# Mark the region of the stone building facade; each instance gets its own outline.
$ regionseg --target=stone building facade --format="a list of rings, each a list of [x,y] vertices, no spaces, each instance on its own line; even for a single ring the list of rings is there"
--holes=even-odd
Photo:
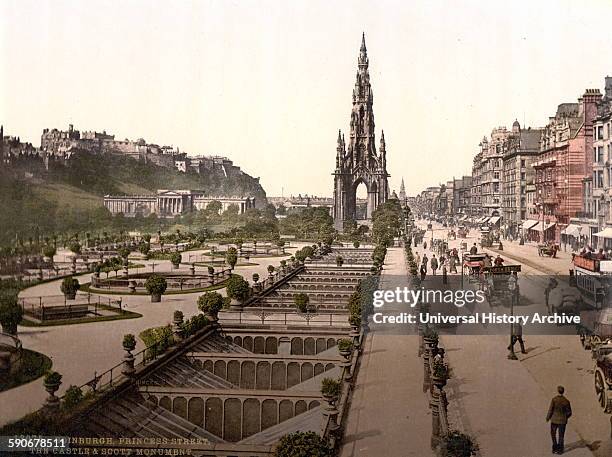
[[[527,198],[528,187],[535,184],[535,172],[532,165],[536,160],[539,153],[540,141],[542,129],[521,128],[519,121],[514,121],[512,129],[512,133],[508,139],[508,143],[503,158],[502,189],[502,212],[504,223],[509,233],[514,237],[519,236],[523,221],[528,219]]]
[[[240,215],[251,208],[255,208],[255,197],[248,196],[242,197],[226,197],[206,196],[203,192],[195,190],[158,190],[156,195],[115,196],[109,195],[104,196],[104,205],[113,215],[122,214],[127,217],[141,216],[145,217],[155,214],[159,217],[170,218],[186,213],[204,209],[213,201],[221,203],[221,212],[225,211],[232,205],[236,206]]]

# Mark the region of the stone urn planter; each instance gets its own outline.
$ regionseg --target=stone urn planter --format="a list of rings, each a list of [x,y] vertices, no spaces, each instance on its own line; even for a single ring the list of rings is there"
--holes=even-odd
[[[135,373],[134,360],[134,355],[130,352],[135,349],[136,345],[136,341],[134,335],[130,334],[126,334],[123,339],[122,345],[125,352],[122,370],[121,373],[127,376],[131,376]]]
[[[136,292],[136,282],[133,280],[132,279],[129,283],[128,288],[129,288],[129,292],[133,294],[134,293]],[[161,301],[161,297],[160,295],[160,299]]]
[[[63,280],[60,288],[62,292],[67,300],[74,300],[77,292],[80,288],[80,284],[79,284],[78,280],[72,277],[68,277]]]
[[[61,384],[62,377],[59,373],[55,372],[49,372],[45,377],[43,381],[43,385],[46,391],[49,395],[46,400],[45,403],[46,408],[52,410],[56,410],[59,408],[60,402],[59,398],[54,394],[58,391]]]
[[[151,297],[150,301],[153,303],[156,303],[161,302],[161,298],[162,294],[158,293],[154,293],[149,297]]]

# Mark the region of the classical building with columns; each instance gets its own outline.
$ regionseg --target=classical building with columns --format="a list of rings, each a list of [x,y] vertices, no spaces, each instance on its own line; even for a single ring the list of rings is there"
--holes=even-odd
[[[115,196],[109,195],[104,196],[104,206],[114,215],[122,213],[125,217],[134,217],[138,215],[145,217],[155,213],[158,217],[169,218],[196,210],[204,209],[213,201],[221,202],[221,213],[233,205],[237,206],[239,214],[243,214],[248,209],[255,208],[255,197],[247,196],[207,196],[202,191],[192,190],[158,190],[156,195]]]

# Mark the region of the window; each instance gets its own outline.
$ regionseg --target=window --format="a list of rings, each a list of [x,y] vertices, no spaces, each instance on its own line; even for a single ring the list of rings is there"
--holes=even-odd
[[[601,125],[599,126],[597,126],[597,135],[598,139],[603,139],[603,126]]]
[[[495,179],[499,179],[500,175],[501,174],[497,171],[495,172],[494,173],[493,178]]]
[[[524,181],[526,178],[526,174],[525,172],[521,172],[521,181]]]
[[[499,184],[498,182],[494,182],[493,185],[493,192],[499,192]]]
[[[521,168],[525,168],[526,164],[526,163],[525,159],[521,159],[520,164]]]
[[[599,146],[597,147],[596,158],[596,162],[599,164],[603,164],[604,160],[603,151],[603,146]]]

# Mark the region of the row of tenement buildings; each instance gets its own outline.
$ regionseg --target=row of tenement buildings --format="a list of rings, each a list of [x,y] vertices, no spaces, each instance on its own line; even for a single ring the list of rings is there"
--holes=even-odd
[[[0,127],[0,163],[9,163],[17,157],[42,157],[46,164],[48,159],[67,160],[71,155],[80,151],[86,151],[94,153],[114,153],[153,163],[168,168],[175,168],[182,172],[193,171],[201,173],[205,170],[221,170],[226,176],[233,173],[240,172],[240,167],[234,165],[232,161],[226,157],[220,156],[188,156],[185,152],[181,152],[178,147],[148,143],[143,139],[131,140],[127,139],[121,140],[106,132],[86,131],[81,132],[76,130],[71,123],[66,131],[45,128],[41,135],[41,145],[38,149],[30,143],[21,142],[19,137],[4,135],[3,127]]]
[[[411,204],[424,214],[478,223],[487,222],[496,225],[514,236],[550,240],[559,243],[585,242],[607,247],[612,241],[612,79],[606,76],[604,95],[597,89],[587,89],[577,102],[559,104],[555,113],[542,128],[524,128],[516,120],[509,131],[506,127],[494,128],[489,137],[483,138],[473,159],[472,174],[440,185],[427,188],[412,200]]]

